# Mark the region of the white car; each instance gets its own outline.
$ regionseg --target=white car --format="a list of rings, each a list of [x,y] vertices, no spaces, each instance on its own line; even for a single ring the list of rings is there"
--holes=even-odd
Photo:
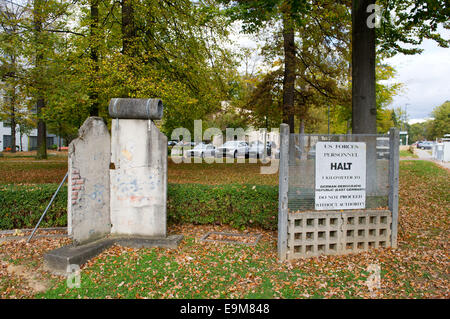
[[[228,141],[216,149],[216,157],[231,157],[235,158],[244,156],[248,157],[249,152],[249,148],[248,144],[244,141]]]
[[[190,142],[180,141],[174,145],[170,151],[172,156],[174,157],[183,156],[187,150],[190,150],[192,146],[194,146],[192,142]]]
[[[215,153],[215,147],[211,144],[207,144],[201,143],[197,145],[192,149],[184,151],[184,155],[187,157],[199,157],[203,158],[208,157],[214,157]]]
[[[265,151],[264,143],[259,141],[254,141],[250,143],[249,150],[249,157],[252,158],[263,158],[266,154],[267,156],[267,147]]]

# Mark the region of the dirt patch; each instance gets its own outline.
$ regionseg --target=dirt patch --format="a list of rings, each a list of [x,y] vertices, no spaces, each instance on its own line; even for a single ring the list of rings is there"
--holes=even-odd
[[[245,234],[235,233],[213,232],[209,232],[200,240],[204,241],[215,242],[220,242],[234,244],[241,244],[248,245],[252,246],[257,244],[261,236],[262,235],[256,234],[251,234],[247,233]]]
[[[23,266],[19,265],[8,264],[6,270],[13,276],[17,276],[23,278],[25,281],[27,286],[32,289],[35,293],[43,292],[47,290],[50,286],[49,282],[42,279],[43,278],[39,279],[34,275],[35,271],[31,272],[30,270]]]
[[[26,234],[22,239],[0,242],[0,299],[7,298],[33,298],[39,293],[43,292],[52,286],[52,284],[61,278],[48,273],[43,267],[43,256],[47,251],[55,249],[70,243],[70,238],[58,238],[38,237],[34,239],[29,243],[26,243]]]

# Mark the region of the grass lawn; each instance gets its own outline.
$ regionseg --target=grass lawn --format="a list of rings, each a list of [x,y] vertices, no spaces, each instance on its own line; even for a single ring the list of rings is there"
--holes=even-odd
[[[17,242],[0,244],[0,298],[25,297],[58,298],[293,298],[449,298],[448,253],[450,197],[449,189],[449,173],[433,163],[424,161],[401,161],[400,166],[400,190],[399,245],[398,249],[381,249],[342,257],[326,256],[278,264],[276,257],[276,232],[248,227],[247,232],[264,234],[261,240],[255,247],[199,242],[199,238],[210,230],[227,231],[236,231],[226,226],[198,225],[173,226],[168,230],[172,233],[182,233],[185,238],[177,250],[153,249],[133,249],[115,246],[105,251],[82,268],[81,288],[67,288],[64,278],[50,275],[42,270],[42,254],[46,251],[67,243],[69,239],[38,239],[31,244]],[[233,167],[215,168],[211,166],[216,175],[212,177],[200,177],[199,180],[213,182],[221,178],[242,180],[257,179],[261,176]],[[371,293],[365,283],[369,275],[368,268],[372,263],[381,266],[381,288]],[[178,171],[179,182],[188,182],[196,176],[182,170],[190,170],[182,165]],[[36,282],[45,282],[45,289],[31,289]],[[272,180],[262,177],[261,183],[277,183],[274,175]],[[14,271],[13,265],[23,266],[22,271]],[[181,176],[191,176],[184,181]]]
[[[60,183],[67,171],[67,152],[48,151],[48,160],[35,160],[36,151],[31,151],[29,152],[18,152],[14,153],[2,152],[3,156],[0,157],[0,184],[24,184],[47,183]]]
[[[407,149],[408,150],[400,150],[399,153],[400,157],[408,157],[417,158],[419,157],[415,154],[411,152]]]
[[[193,183],[213,185],[233,183],[269,185],[278,185],[278,174],[259,174],[262,164],[258,163],[239,163],[214,163],[210,164],[206,163],[195,164],[185,163],[176,164],[169,157],[168,164],[168,183]],[[47,160],[36,160],[30,155],[20,155],[18,152],[16,156],[8,155],[0,158],[0,184],[24,184],[47,183],[60,183],[67,171],[67,157],[63,155],[53,155]]]

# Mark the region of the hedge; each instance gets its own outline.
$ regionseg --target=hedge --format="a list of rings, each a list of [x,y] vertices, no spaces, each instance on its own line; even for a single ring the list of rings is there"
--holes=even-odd
[[[277,186],[231,184],[223,185],[177,184],[168,184],[168,220],[169,224],[191,223],[196,224],[226,224],[236,228],[243,228],[249,226],[255,226],[271,230],[276,229],[277,223],[278,190]],[[0,229],[31,228],[35,225],[58,186],[54,184],[39,184],[35,185],[0,185]],[[67,187],[62,187],[42,222],[41,227],[67,226],[67,216],[66,212],[67,200]]]
[[[34,185],[0,185],[0,229],[33,228],[47,206],[51,198],[56,190],[58,185],[52,184],[38,184]],[[59,193],[55,199],[40,226],[41,227],[55,227],[67,225],[67,187],[62,187]]]
[[[210,224],[227,224],[237,228],[242,228],[246,226],[257,226],[266,229],[277,229],[278,197],[278,189],[276,186],[256,185],[244,185],[232,184],[212,186],[208,185],[192,184],[170,184],[168,188],[168,222],[179,223]]]

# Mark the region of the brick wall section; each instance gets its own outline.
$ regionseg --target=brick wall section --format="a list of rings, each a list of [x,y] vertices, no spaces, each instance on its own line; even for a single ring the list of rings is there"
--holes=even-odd
[[[82,190],[84,190],[84,177],[83,179],[80,175],[79,169],[73,168],[71,174],[71,187],[70,192],[71,190],[71,204],[74,205],[78,202],[79,198],[80,200]]]
[[[362,210],[364,211],[328,212],[305,212],[289,213],[288,218],[288,246],[287,259],[305,258],[322,255],[340,255],[365,251],[374,248],[391,247],[391,233],[392,215],[389,210]]]

